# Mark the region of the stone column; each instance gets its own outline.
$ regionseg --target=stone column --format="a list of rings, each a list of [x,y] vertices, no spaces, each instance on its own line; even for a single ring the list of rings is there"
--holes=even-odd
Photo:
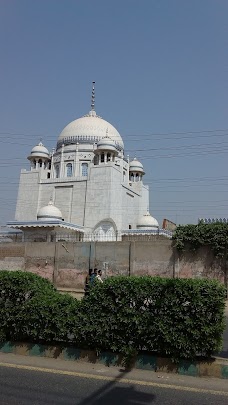
[[[51,167],[50,178],[54,178],[55,177],[54,174],[54,156],[53,158],[54,153],[54,149],[52,150],[51,161]]]
[[[65,177],[64,174],[64,154],[63,156],[64,148],[64,144],[62,144],[61,154],[60,165],[60,172],[59,176],[60,178]]]
[[[78,155],[79,147],[78,148],[79,143],[77,141],[76,145],[75,156],[74,171],[74,177],[80,176],[79,167],[79,159]]]
[[[128,162],[127,167],[127,174],[126,172],[127,180],[128,184],[131,180],[130,178],[129,167],[129,155],[127,155],[127,164]]]

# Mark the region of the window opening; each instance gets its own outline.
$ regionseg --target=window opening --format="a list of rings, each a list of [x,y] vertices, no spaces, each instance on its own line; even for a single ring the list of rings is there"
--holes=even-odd
[[[82,176],[87,176],[88,174],[88,163],[82,163],[81,167],[82,171]]]
[[[67,170],[67,177],[72,177],[72,163],[68,163],[66,166]]]
[[[102,153],[101,156],[101,162],[104,163],[104,153]]]

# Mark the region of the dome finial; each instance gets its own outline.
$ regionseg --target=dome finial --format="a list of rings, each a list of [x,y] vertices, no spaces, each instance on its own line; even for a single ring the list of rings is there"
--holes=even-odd
[[[94,111],[95,109],[95,81],[93,81],[92,84],[92,90],[91,105],[91,110]]]

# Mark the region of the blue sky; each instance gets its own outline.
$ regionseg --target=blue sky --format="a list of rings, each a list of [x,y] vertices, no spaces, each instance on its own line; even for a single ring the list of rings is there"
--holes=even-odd
[[[142,161],[146,172],[144,183],[150,185],[150,212],[161,222],[164,217],[179,223],[196,223],[199,217],[228,217],[227,205],[228,189],[227,157],[228,149],[227,95],[228,85],[227,77],[228,69],[227,41],[228,35],[228,0],[87,0],[0,0],[0,53],[1,57],[0,106],[0,225],[14,218],[20,168],[29,168],[29,163],[26,158],[34,145],[42,138],[43,142],[50,150],[55,146],[58,135],[66,124],[88,112],[90,108],[91,82],[96,81],[96,112],[114,125],[122,135],[125,145],[125,153]]]

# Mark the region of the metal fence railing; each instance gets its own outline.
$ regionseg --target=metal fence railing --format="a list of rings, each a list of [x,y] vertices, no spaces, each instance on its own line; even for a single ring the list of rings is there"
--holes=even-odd
[[[95,233],[69,232],[70,233],[46,232],[23,232],[19,233],[10,231],[9,233],[5,232],[4,235],[0,233],[0,243],[11,242],[109,242],[132,241],[150,241],[162,238],[171,238],[173,232],[162,229],[157,230],[147,230],[143,231],[139,230],[133,230],[118,232],[97,234]]]

